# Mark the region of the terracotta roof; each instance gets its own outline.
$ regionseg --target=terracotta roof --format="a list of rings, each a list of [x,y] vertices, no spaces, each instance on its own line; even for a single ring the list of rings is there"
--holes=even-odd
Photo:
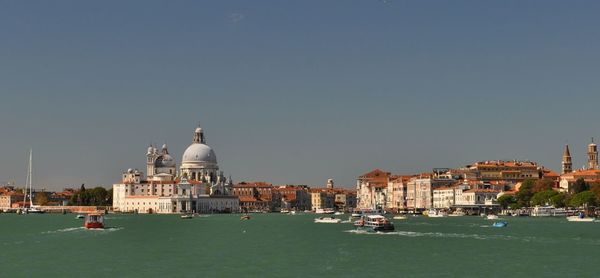
[[[390,175],[390,173],[379,169],[376,169],[360,176],[359,177],[359,178],[364,179],[383,178],[387,179]]]
[[[472,189],[464,191],[466,193],[474,192],[477,193],[500,193],[500,191],[491,189]]]
[[[241,182],[239,183],[234,185],[234,187],[273,187],[272,184],[264,182]]]

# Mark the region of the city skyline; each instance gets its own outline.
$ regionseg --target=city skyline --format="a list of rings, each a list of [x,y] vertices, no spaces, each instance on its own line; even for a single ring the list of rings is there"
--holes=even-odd
[[[332,177],[339,186],[354,187],[356,177],[377,167],[395,173],[419,173],[438,167],[453,168],[484,160],[531,160],[560,173],[564,144],[569,144],[575,170],[585,165],[586,149],[591,137],[599,138],[597,104],[600,98],[596,75],[599,58],[595,53],[600,45],[596,12],[600,4],[586,1],[573,5],[558,1],[545,1],[543,6],[513,1],[490,3],[413,3],[394,1],[280,3],[276,2],[174,3],[147,1],[92,3],[67,2],[51,3],[0,2],[0,35],[6,40],[0,47],[0,90],[2,94],[0,110],[3,150],[0,162],[0,181],[24,184],[29,147],[34,151],[34,186],[54,190],[82,184],[110,186],[119,180],[121,172],[133,166],[145,172],[144,155],[148,144],[167,144],[178,165],[199,121],[206,132],[207,143],[214,148],[221,165],[238,182],[244,180],[322,186]]]

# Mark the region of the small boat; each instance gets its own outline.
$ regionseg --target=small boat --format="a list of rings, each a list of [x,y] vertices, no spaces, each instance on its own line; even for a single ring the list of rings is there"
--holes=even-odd
[[[395,228],[393,224],[386,218],[382,215],[374,214],[372,215],[367,215],[362,217],[358,220],[354,222],[354,226],[358,229],[361,229],[373,232],[389,232],[394,231]]]
[[[358,218],[362,216],[362,214],[360,213],[353,213],[352,212],[351,217],[356,218]]]
[[[181,215],[180,218],[183,219],[192,219],[193,217],[193,215],[191,214],[183,214],[185,215]]]
[[[240,218],[240,220],[250,220],[251,218],[251,216],[246,214],[244,216],[243,214]]]
[[[334,215],[343,215],[344,213],[340,211],[336,212],[335,211]]]
[[[465,216],[466,214],[465,212],[461,211],[454,211],[454,212],[448,215],[448,216],[453,217]]]
[[[499,218],[498,216],[493,214],[490,214],[486,216],[486,219],[489,220],[498,220]]]
[[[507,227],[508,223],[509,222],[503,221],[497,221],[499,222],[495,222],[491,225],[494,227],[499,227],[497,228],[503,227]]]
[[[436,218],[445,217],[449,216],[444,212],[432,209],[427,212],[427,216],[431,218]]]
[[[290,213],[290,210],[286,209],[282,209],[281,208],[280,213],[286,214]]]
[[[104,218],[102,214],[96,213],[91,213],[85,216],[84,228],[88,229],[103,229],[104,227]]]
[[[580,212],[579,214],[575,216],[571,216],[567,217],[567,220],[570,222],[593,222],[595,219],[591,217],[586,217],[585,214]]]
[[[339,223],[343,220],[332,217],[318,217],[320,218],[315,218],[314,221],[316,223],[323,223],[334,224]]]
[[[407,218],[407,216],[405,215],[397,215],[392,218],[395,220],[406,220]]]
[[[332,209],[316,209],[315,212],[317,214],[333,214],[336,212]]]
[[[291,216],[292,215],[296,215],[294,214],[298,213],[294,210],[290,211]]]
[[[85,217],[86,216],[82,214],[78,214],[76,217],[76,219],[84,219]]]

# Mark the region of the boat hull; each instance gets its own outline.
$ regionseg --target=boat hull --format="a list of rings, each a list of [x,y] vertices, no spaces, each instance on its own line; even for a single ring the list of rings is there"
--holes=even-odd
[[[88,229],[103,229],[105,224],[97,222],[92,222],[90,223],[85,223],[85,228]]]

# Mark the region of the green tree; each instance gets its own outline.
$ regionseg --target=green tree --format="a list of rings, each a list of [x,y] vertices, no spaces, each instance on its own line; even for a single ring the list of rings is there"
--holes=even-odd
[[[571,187],[570,193],[575,194],[576,194],[589,190],[589,186],[585,181],[583,178],[580,178],[576,180]]]
[[[496,200],[503,209],[507,209],[510,205],[516,203],[515,197],[512,195],[503,195]]]
[[[567,203],[567,195],[564,193],[558,193],[558,194],[551,197],[551,201],[550,203],[554,206],[558,208],[559,207],[565,207]]]
[[[44,192],[38,192],[37,194],[36,192],[34,199],[34,203],[37,205],[44,206],[48,204],[48,198]]]
[[[517,203],[519,206],[523,207],[527,207],[530,205],[530,201],[533,195],[533,189],[535,185],[535,181],[531,179],[526,179],[528,180],[523,181],[516,195]]]
[[[573,196],[570,200],[569,205],[573,207],[582,207],[595,206],[598,202],[598,200],[593,192],[589,191],[584,191],[573,195]]]
[[[535,193],[531,199],[531,205],[535,206],[536,205],[551,205],[557,207],[564,207],[566,203],[565,201],[566,199],[566,194],[557,192],[552,190],[547,190],[541,192]]]

